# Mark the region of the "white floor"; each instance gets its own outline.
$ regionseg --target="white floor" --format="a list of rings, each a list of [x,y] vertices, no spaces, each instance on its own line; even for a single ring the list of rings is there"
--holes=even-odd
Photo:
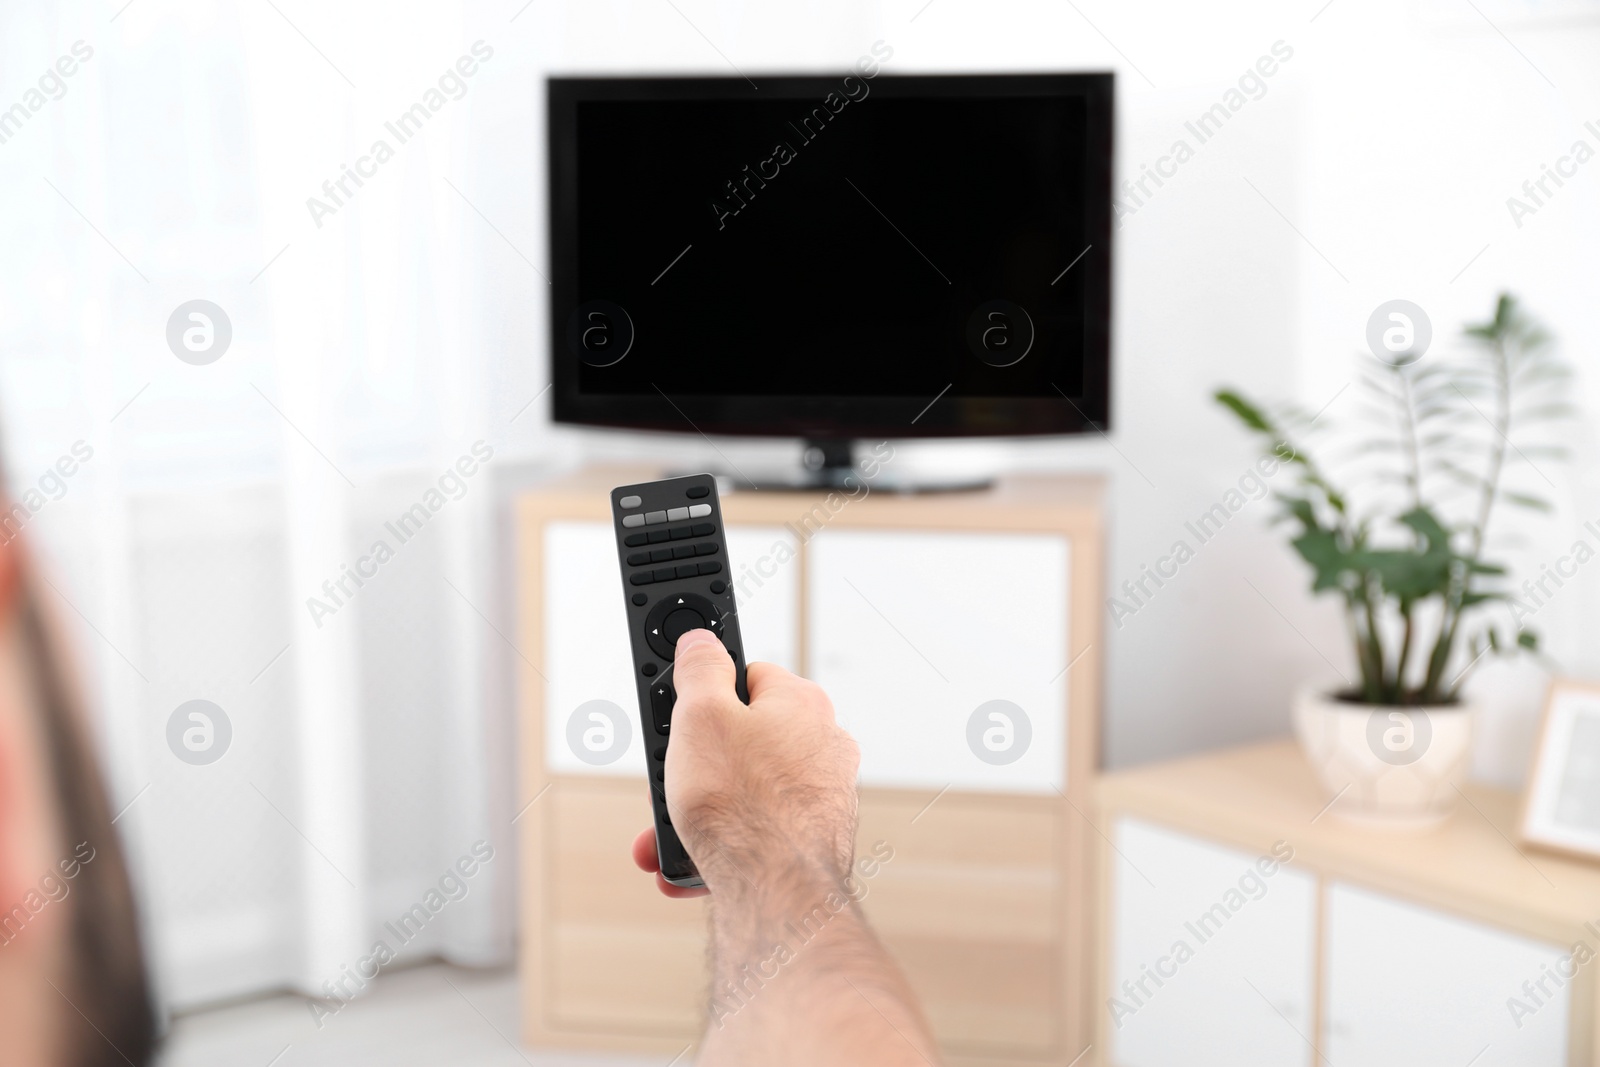
[[[461,969],[440,964],[414,968],[382,976],[367,993],[318,1025],[303,997],[282,995],[182,1016],[176,1019],[159,1062],[162,1067],[348,1067],[368,1064],[407,1067],[662,1067],[660,1058],[643,1059],[527,1049],[518,1044],[517,994],[515,972]]]

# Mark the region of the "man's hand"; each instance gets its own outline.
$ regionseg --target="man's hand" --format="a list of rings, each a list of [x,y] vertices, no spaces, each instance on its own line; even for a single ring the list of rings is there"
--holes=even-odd
[[[859,754],[855,741],[837,725],[831,703],[821,688],[770,663],[751,664],[746,672],[751,704],[742,704],[734,693],[735,666],[718,639],[707,630],[686,633],[677,643],[674,684],[677,694],[665,768],[668,812],[709,889],[716,893],[748,889],[748,883],[775,874],[833,887],[848,873],[853,858]]]
[[[678,639],[674,669],[675,702],[665,773],[669,815],[710,891],[738,892],[772,869],[812,884],[837,884],[849,872],[854,840],[859,752],[853,739],[836,724],[831,703],[819,686],[770,663],[752,663],[746,671],[751,703],[746,707],[734,693],[735,666],[718,639],[707,630],[694,630]],[[653,830],[647,829],[634,841],[634,860],[643,870],[658,873],[658,888],[671,897],[702,896],[707,890],[676,887],[660,878]]]
[[[831,702],[818,686],[769,663],[748,665],[749,707],[735,695],[735,664],[713,633],[696,629],[678,639],[674,664],[676,694],[665,772],[668,814],[706,884],[706,889],[683,890],[660,879],[653,832],[647,829],[633,844],[634,859],[670,897],[712,894],[712,1020],[696,1061],[707,1066],[723,1064],[936,1064],[936,1048],[905,981],[879,944],[857,906],[859,886],[850,876],[856,826],[858,747],[836,723]]]

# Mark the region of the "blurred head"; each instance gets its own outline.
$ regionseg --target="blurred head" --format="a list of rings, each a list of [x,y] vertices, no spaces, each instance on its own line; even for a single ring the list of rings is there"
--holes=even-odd
[[[22,540],[13,536],[0,541],[0,1063],[95,1067],[149,1063],[154,1047],[153,1018],[135,911],[123,856],[96,763],[64,665],[52,617],[42,609]]]

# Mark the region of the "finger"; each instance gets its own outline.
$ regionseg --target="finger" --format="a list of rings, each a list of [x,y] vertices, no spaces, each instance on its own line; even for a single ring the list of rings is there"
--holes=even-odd
[[[761,698],[764,693],[781,688],[795,680],[796,676],[787,670],[775,664],[764,662],[752,662],[747,664],[746,673],[747,686],[752,703]]]
[[[705,895],[709,891],[702,887],[683,887],[674,885],[666,880],[659,872],[659,859],[657,854],[655,832],[653,828],[646,828],[637,835],[631,847],[633,862],[643,871],[654,874],[658,890],[665,896],[675,899],[683,899]]]
[[[689,630],[679,638],[676,646],[673,684],[679,706],[686,702],[718,704],[737,699],[735,692],[735,669],[732,659],[714,634],[704,629]]]
[[[825,693],[815,683],[800,677],[777,665],[764,662],[748,663],[746,677],[752,706],[770,701],[774,706],[798,709],[817,714],[830,723],[836,722],[835,709]],[[792,697],[774,696],[786,691],[792,692]]]
[[[703,896],[708,894],[709,890],[703,887],[680,887],[666,881],[663,876],[657,873],[656,877],[658,890],[668,898],[677,899],[684,899]]]
[[[643,871],[654,874],[659,871],[659,860],[657,852],[655,832],[653,828],[646,827],[634,840],[631,850],[634,863]]]

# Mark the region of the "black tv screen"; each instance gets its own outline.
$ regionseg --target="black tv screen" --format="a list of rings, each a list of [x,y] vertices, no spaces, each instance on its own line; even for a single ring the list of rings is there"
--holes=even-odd
[[[1108,75],[926,76],[834,76],[731,78],[554,78],[549,81],[553,413],[556,421],[696,432],[813,437],[1060,434],[1107,426],[1110,286],[1112,76]]]

